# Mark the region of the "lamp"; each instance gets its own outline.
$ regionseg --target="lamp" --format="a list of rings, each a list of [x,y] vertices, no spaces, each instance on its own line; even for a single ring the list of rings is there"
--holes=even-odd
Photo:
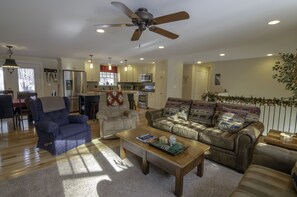
[[[6,59],[2,67],[4,68],[8,68],[6,69],[10,72],[8,73],[11,73],[15,70],[13,69],[17,69],[20,67],[16,64],[15,59],[12,59],[11,57],[13,53],[11,49],[14,47],[11,46],[7,46],[8,50],[7,54],[9,55],[9,59]]]
[[[111,70],[112,70],[111,57],[109,57],[108,60],[108,69]]]
[[[93,65],[92,58],[93,55],[89,55],[90,57],[90,69],[93,69]]]
[[[127,73],[127,60],[125,60],[125,65],[124,63],[125,67],[124,69]]]

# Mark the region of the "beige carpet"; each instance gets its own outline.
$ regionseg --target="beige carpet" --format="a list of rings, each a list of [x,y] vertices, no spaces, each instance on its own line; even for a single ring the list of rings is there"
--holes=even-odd
[[[152,165],[150,167],[150,174],[144,175],[141,171],[141,160],[132,154],[128,154],[128,158],[122,161],[119,156],[119,148],[113,149],[108,148],[103,144],[97,147],[99,151],[94,154],[86,152],[64,161],[57,161],[57,165],[55,166],[40,170],[24,176],[0,182],[0,196],[16,196],[14,197],[27,196],[37,197],[44,196],[56,196],[61,197],[80,196],[91,196],[110,197],[121,196],[125,197],[156,196],[161,197],[174,196],[174,192],[175,178],[172,176]],[[233,170],[207,160],[206,159],[204,175],[201,179],[195,174],[196,168],[184,177],[184,196],[189,197],[224,196],[228,196],[237,185],[242,175]]]

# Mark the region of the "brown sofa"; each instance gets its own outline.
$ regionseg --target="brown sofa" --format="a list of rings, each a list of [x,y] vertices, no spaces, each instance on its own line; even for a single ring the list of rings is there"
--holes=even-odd
[[[210,145],[210,150],[206,153],[205,157],[212,160],[235,169],[240,172],[245,172],[251,161],[253,148],[262,133],[264,129],[263,123],[259,122],[260,110],[258,107],[223,103],[207,102],[203,101],[189,100],[177,98],[168,98],[165,108],[153,111],[146,112],[146,117],[150,126],[161,130],[170,132],[176,135],[182,136],[191,139],[200,141],[206,144]],[[230,132],[221,130],[215,126],[218,116],[227,108],[247,112],[245,126],[237,132]],[[175,114],[182,110],[188,113],[186,117],[181,116],[177,118]]]
[[[279,196],[286,197],[297,196],[297,194],[290,176],[291,170],[297,160],[297,151],[290,150],[283,148],[263,143],[260,143],[256,145],[254,152],[252,163],[247,170],[241,180],[237,188],[232,192],[231,197],[249,197],[251,196],[256,197],[260,196],[281,197]]]

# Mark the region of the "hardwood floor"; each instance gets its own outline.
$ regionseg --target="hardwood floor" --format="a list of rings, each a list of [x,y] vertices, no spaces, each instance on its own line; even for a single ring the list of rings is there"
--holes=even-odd
[[[37,134],[33,124],[28,124],[28,120],[24,120],[24,129],[17,128],[14,132],[13,127],[12,120],[3,120],[3,125],[0,136],[0,181],[27,174],[28,173],[44,168],[54,165],[59,160],[68,159],[75,156],[82,154],[89,153],[93,153],[98,151],[98,147],[102,143],[109,147],[115,147],[119,146],[119,139],[107,140],[99,139],[99,123],[96,119],[95,121],[91,120],[88,121],[91,127],[92,133],[92,142],[78,147],[58,156],[53,156],[48,152],[44,150],[39,150],[35,147],[37,143]],[[139,114],[139,119],[138,126],[148,125],[145,117],[145,112],[148,110],[142,109],[136,109]]]

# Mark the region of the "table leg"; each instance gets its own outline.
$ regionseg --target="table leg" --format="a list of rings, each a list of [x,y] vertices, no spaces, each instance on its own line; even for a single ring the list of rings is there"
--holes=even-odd
[[[149,162],[147,160],[147,156],[146,151],[144,151],[142,159],[142,168],[143,174],[147,175],[149,172]]]
[[[121,159],[125,159],[126,157],[126,151],[123,146],[123,141],[124,140],[120,139],[120,155]]]
[[[203,176],[204,168],[204,155],[202,155],[201,158],[201,162],[198,164],[197,169],[197,176],[202,177]]]
[[[176,179],[175,182],[175,195],[179,197],[183,195],[183,176],[180,168],[177,168],[175,174]]]

